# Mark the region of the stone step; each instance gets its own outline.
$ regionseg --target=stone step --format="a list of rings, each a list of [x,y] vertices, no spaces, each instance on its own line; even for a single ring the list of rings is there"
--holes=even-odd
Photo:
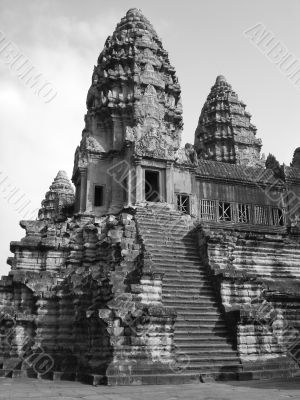
[[[186,274],[188,278],[189,277],[196,278],[197,280],[202,279],[200,280],[204,279],[208,282],[211,282],[210,278],[206,272],[190,264],[185,264],[184,266],[173,263],[173,265],[169,264],[159,264],[155,263],[155,269],[161,271],[166,274],[170,274],[175,273],[178,275],[183,276]]]
[[[163,251],[167,254],[171,254],[175,249],[176,253],[177,253],[181,252],[187,255],[191,254],[195,254],[199,255],[198,249],[196,245],[197,244],[185,245],[181,245],[181,246],[177,243],[176,242],[174,246],[173,244],[175,243],[166,244],[168,245],[162,243],[164,242],[160,241],[159,243],[153,243],[149,241],[147,241],[146,245],[149,250],[153,249],[155,252],[159,252]]]
[[[212,318],[217,316],[219,319],[220,313],[218,310],[214,309],[210,310],[209,309],[205,310],[202,309],[204,308],[197,309],[199,308],[192,308],[181,306],[183,307],[176,307],[176,310],[178,315],[177,320],[180,320],[180,318],[184,318],[186,320],[192,316],[192,317],[197,318],[201,315],[201,318]]]
[[[177,303],[180,303],[178,304],[180,307],[181,303],[182,305],[188,307],[192,305],[198,306],[205,309],[212,307],[213,308],[218,308],[218,304],[215,301],[215,299],[211,299],[199,301],[192,303],[187,301],[184,303],[181,302],[183,301],[175,301],[177,300],[170,301],[169,302],[170,298],[165,299],[163,296],[163,301],[165,306],[173,308],[177,308]]]
[[[228,342],[224,342],[222,337],[219,342],[213,342],[203,339],[200,341],[196,341],[195,339],[191,338],[187,338],[187,340],[181,340],[182,344],[179,346],[181,351],[183,351],[186,349],[192,350],[199,351],[211,349],[217,351],[218,349],[222,350],[226,350],[230,349],[232,352],[232,347],[230,343]],[[180,341],[180,339],[177,340]]]
[[[209,304],[205,306],[200,307],[194,306],[196,307],[181,306],[177,306],[172,303],[172,306],[168,304],[168,306],[176,309],[177,314],[179,317],[185,315],[189,316],[192,315],[196,318],[200,315],[204,316],[203,317],[215,315],[220,315],[220,311],[216,308],[214,307],[210,307],[210,305]]]
[[[162,232],[166,234],[168,233],[171,235],[181,235],[179,234],[188,235],[192,235],[194,234],[189,227],[181,225],[175,224],[167,222],[159,223],[164,220],[160,220],[157,224],[149,219],[144,219],[142,223],[140,221],[137,225],[139,230],[143,233],[147,233],[151,231],[155,233],[160,233]]]
[[[198,292],[198,294],[201,289],[208,288],[208,289],[212,287],[211,282],[206,280],[204,281],[200,280],[199,277],[196,276],[192,274],[186,274],[165,272],[164,273],[162,269],[156,269],[155,271],[159,272],[164,274],[163,279],[163,285],[166,284],[164,283],[169,284],[173,282],[175,283],[179,281],[180,281],[184,282],[186,279],[187,286],[186,284],[183,290],[187,290],[185,288],[190,287],[189,282],[190,284],[192,279],[194,283],[200,282],[199,283]]]
[[[199,294],[199,289],[197,285],[193,289],[193,287],[188,286],[188,291],[185,286],[174,286],[169,284],[165,284],[163,287],[163,294],[170,295],[176,295],[185,298],[185,297],[190,298],[194,297],[192,296],[197,296],[197,299]]]
[[[198,289],[198,294],[203,296],[203,298],[206,294],[208,296],[206,297],[213,296],[215,292],[213,291],[212,287],[208,284],[203,284],[203,286],[199,284],[200,285],[196,288]],[[167,293],[164,289],[165,288],[169,287],[170,285],[180,281],[181,278],[177,279],[178,278],[169,278],[166,276],[163,284],[163,293]],[[195,279],[193,284],[191,281],[189,286],[189,281],[185,282],[184,289],[186,290],[186,294],[188,294],[188,289],[189,287],[193,287],[198,283]],[[170,291],[169,289],[168,294],[172,293],[171,289]],[[172,292],[175,296],[176,290]],[[179,294],[178,297],[180,297]]]
[[[168,268],[164,269],[161,265],[158,269],[158,267],[154,266],[156,272],[162,273],[163,275],[163,283],[167,281],[169,282],[172,280],[176,281],[181,280],[181,282],[185,282],[186,279],[189,284],[192,280],[196,283],[198,283],[209,287],[213,286],[209,278],[207,278],[206,274],[197,274],[197,271],[182,272],[175,269]]]
[[[209,277],[204,273],[200,271],[197,271],[197,269],[189,267],[187,267],[183,269],[178,269],[177,266],[164,266],[159,266],[155,265],[155,270],[166,271],[162,273],[171,278],[173,274],[175,279],[176,278],[178,277],[182,279],[184,277],[188,279],[194,279],[194,280],[203,282],[203,284],[207,284],[211,285],[211,281]]]
[[[190,235],[190,233],[182,231],[181,232],[177,231],[165,231],[161,229],[156,231],[152,229],[140,228],[139,232],[142,236],[144,240],[153,240],[155,243],[158,242],[158,239],[161,239],[160,245],[168,243],[176,242],[177,245],[181,247],[190,246],[188,247],[196,246],[197,242],[196,238]]]
[[[179,249],[183,249],[188,248],[193,249],[197,249],[197,243],[195,239],[196,238],[192,238],[185,236],[183,235],[185,234],[172,234],[168,235],[163,232],[143,232],[141,229],[140,233],[142,234],[143,239],[149,243],[149,245],[153,244],[157,244],[160,248],[161,247],[175,243],[178,248]]]
[[[224,362],[234,363],[238,364],[238,356],[233,353],[235,352],[231,352],[231,354],[222,354],[202,355],[192,354],[188,355],[188,357],[191,363],[212,363],[212,364],[221,362],[226,363]],[[180,357],[184,356],[184,353],[180,353],[179,355],[178,353],[178,360],[180,363]],[[185,361],[185,358],[182,358],[183,361]]]
[[[215,293],[211,293],[213,294],[204,294],[206,295],[201,294],[199,298],[199,300],[197,304],[211,304],[216,303],[216,297]],[[188,292],[185,297],[184,295],[184,299],[188,298]],[[170,300],[170,299],[169,295],[166,301]],[[163,288],[163,297],[165,293],[164,289]],[[168,293],[170,293],[169,291]]]
[[[175,305],[177,310],[189,308],[191,310],[195,309],[204,311],[207,310],[214,310],[218,309],[219,311],[218,305],[217,303],[213,303],[210,301],[199,303],[197,300],[191,301],[185,299],[183,300],[179,298],[175,297],[167,297],[163,296],[163,300],[165,305],[168,305],[172,303],[173,308]]]
[[[172,270],[171,268],[164,271],[161,267],[159,270],[164,273],[164,275],[163,279],[165,280],[166,277],[170,278],[174,277],[175,278],[188,279],[200,280],[201,277],[201,281],[203,285],[204,284],[211,285],[211,282],[209,278],[204,273],[200,275],[197,271],[193,270],[189,271],[189,270],[180,271]],[[159,268],[155,269],[158,270],[158,269]]]
[[[150,224],[139,224],[137,225],[139,233],[148,237],[151,235],[158,237],[160,236],[166,239],[170,238],[173,239],[180,238],[184,243],[187,242],[191,243],[194,241],[195,243],[197,237],[195,233],[187,228],[177,226],[173,226],[168,222],[158,226]]]
[[[176,329],[175,333],[175,337],[179,339],[185,340],[186,342],[195,340],[196,338],[202,341],[208,342],[212,342],[212,343],[220,341],[224,342],[224,337],[227,338],[228,334],[227,328],[224,328],[224,326],[216,327],[209,329],[207,327],[195,326],[189,326],[184,329],[180,327],[179,328],[175,322]],[[228,339],[227,343],[230,343],[230,340]]]
[[[185,228],[186,230],[194,228],[194,224],[189,221],[184,220],[181,216],[174,216],[159,214],[158,213],[151,215],[152,214],[146,215],[137,215],[138,223],[142,225],[149,224],[149,225],[153,224],[157,227],[163,227],[164,230],[167,227]]]
[[[201,261],[199,253],[195,251],[181,252],[177,251],[175,247],[173,250],[169,249],[168,251],[156,249],[156,245],[152,248],[150,248],[146,244],[145,249],[152,253],[152,257],[158,260],[162,258],[162,257],[167,260],[169,259],[173,261],[174,261],[174,258],[179,258],[180,260],[184,259],[187,261],[192,261],[201,265],[203,265]],[[169,247],[174,247],[173,245]]]
[[[234,351],[230,342],[228,341],[224,341],[224,338],[221,337],[220,340],[211,341],[209,342],[205,337],[200,340],[192,342],[186,341],[179,337],[174,336],[174,341],[176,345],[174,349],[178,349],[178,354],[181,352],[183,355],[185,353],[197,355],[205,355],[200,353],[204,351],[213,353],[214,351],[218,356],[218,351],[222,350],[226,350],[226,355],[232,355],[236,356],[236,352]],[[212,346],[205,346],[207,347],[201,345],[208,342]]]
[[[200,291],[196,284],[194,285],[187,285],[185,284],[182,288],[185,293],[183,292],[182,298],[190,298],[190,296],[189,295],[193,292],[189,292],[189,289],[193,290],[197,290],[197,296],[199,296],[199,302],[204,301],[216,301],[216,295],[214,291],[210,291],[207,293],[202,292],[204,291]],[[172,294],[172,292],[175,296],[179,289],[179,285],[178,284],[166,283],[166,281],[163,285],[163,295],[166,294]]]
[[[152,258],[152,261],[159,265],[176,265],[181,268],[184,269],[186,264],[186,266],[190,266],[195,268],[197,267],[201,267],[203,268],[198,256],[194,255],[194,256],[174,255],[173,256],[169,255],[156,253]]]
[[[148,234],[142,234],[144,240],[145,242],[146,240],[149,245],[158,245],[159,247],[163,247],[168,245],[172,245],[174,242],[177,246],[181,246],[177,248],[180,249],[185,249],[187,248],[192,250],[192,249],[196,250],[197,248],[197,244],[195,240],[194,239],[190,239],[184,238],[181,236],[177,237],[179,238],[173,237],[166,237],[162,234],[164,233],[156,234],[152,232]]]
[[[209,275],[205,272],[190,264],[181,263],[181,266],[179,262],[174,262],[175,263],[173,265],[161,263],[159,264],[154,263],[154,266],[155,270],[164,271],[165,274],[174,274],[181,278],[186,272],[186,278],[189,280],[193,279],[199,282],[203,280],[208,283],[212,283],[211,282]]]
[[[146,241],[148,246],[153,247],[154,245],[159,249],[173,250],[169,246],[174,244],[174,242],[176,246],[176,250],[198,251],[197,241],[193,240],[188,240],[185,238],[179,237],[178,239],[174,238],[169,239],[168,241],[162,234],[157,234],[156,236],[153,232],[148,235],[144,235],[142,236],[144,240],[145,241]]]
[[[190,260],[178,261],[180,260],[164,260],[162,259],[158,260],[152,259],[153,263],[154,263],[155,267],[159,268],[161,267],[166,269],[166,271],[171,271],[169,272],[175,271],[184,273],[186,271],[189,273],[197,273],[200,278],[204,277],[205,276],[209,279],[209,275],[207,271],[202,267],[200,263],[196,263]]]
[[[208,285],[206,286],[200,286],[198,282],[194,280],[186,279],[185,280],[181,287],[187,290],[190,288],[194,288],[198,289],[200,294],[205,295],[203,294],[211,295],[211,296],[215,293],[212,287]],[[170,290],[172,287],[175,288],[179,288],[180,286],[180,278],[176,279],[177,278],[173,278],[171,279],[165,279],[165,281],[163,281],[163,291],[165,287],[166,288]]]
[[[197,371],[200,373],[208,373],[214,371],[223,371],[221,372],[230,371],[238,371],[242,369],[242,367],[238,359],[236,360],[213,360],[205,359],[207,360],[200,361],[190,360],[189,363],[183,362],[182,364],[182,368],[187,371],[193,371],[191,370]],[[178,363],[179,367],[181,365],[179,361]]]
[[[225,349],[219,348],[215,350],[207,348],[206,350],[202,348],[195,348],[195,350],[186,348],[182,349],[182,345],[175,351],[179,358],[182,355],[189,358],[194,361],[195,360],[202,357],[207,357],[211,358],[216,357],[218,361],[219,360],[229,358],[232,360],[236,360],[238,356],[234,355],[233,354],[232,356],[233,352],[232,348]]]
[[[199,289],[199,296],[201,296],[201,298],[199,298],[199,302],[196,298],[197,302],[193,304],[201,304],[201,302],[206,304],[209,303],[211,304],[216,302],[216,296],[214,292],[210,289],[205,290],[203,289],[200,291]],[[168,296],[164,297],[164,301],[166,302],[170,302],[172,299],[172,298],[169,294],[173,293],[170,291],[167,293],[165,291],[163,286],[163,290],[162,292],[163,296],[166,294],[168,294]],[[181,297],[177,295],[176,296],[176,291],[174,291],[174,296],[173,301],[177,302],[178,301],[179,301]],[[188,295],[188,291],[186,294],[186,296],[183,296],[183,299],[186,299]]]
[[[181,319],[181,320],[176,321],[175,326],[176,324],[176,329],[184,330],[185,329],[189,332],[194,326],[196,330],[197,329],[201,329],[205,330],[221,328],[225,330],[226,329],[226,325],[224,321],[222,320],[215,321],[210,319],[206,320],[202,320],[196,319],[186,321],[186,320]]]
[[[193,259],[197,259],[200,263],[201,262],[200,255],[198,250],[195,246],[190,248],[187,247],[183,248],[178,248],[176,243],[171,243],[171,244],[159,247],[154,244],[150,246],[146,242],[145,246],[147,250],[152,252],[154,257],[158,255],[160,256],[171,257],[169,256],[174,257],[179,256]]]
[[[191,314],[193,313],[187,314],[189,313],[182,314],[178,313],[177,320],[180,321],[180,320],[185,322],[187,326],[190,322],[192,324],[196,322],[200,324],[200,325],[206,322],[212,321],[216,323],[218,322],[225,324],[222,317],[219,315],[205,314]]]
[[[152,230],[154,233],[161,234],[161,233],[167,236],[176,236],[193,237],[195,234],[192,227],[185,226],[183,225],[179,225],[176,221],[176,223],[173,222],[160,220],[157,224],[152,222],[148,219],[143,221],[142,223],[138,223],[137,226],[138,230],[142,233],[147,233]]]

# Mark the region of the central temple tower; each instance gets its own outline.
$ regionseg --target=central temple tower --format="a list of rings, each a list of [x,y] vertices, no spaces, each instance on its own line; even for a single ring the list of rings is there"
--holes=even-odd
[[[76,211],[94,213],[98,215],[119,211],[123,206],[145,200],[154,201],[165,201],[167,197],[166,183],[168,173],[169,161],[174,161],[176,152],[179,147],[182,128],[182,109],[180,95],[181,90],[175,72],[158,36],[150,23],[142,14],[140,10],[134,8],[129,10],[126,15],[117,26],[112,36],[107,38],[104,49],[100,54],[92,76],[92,83],[87,96],[87,111],[81,143],[76,152],[73,176],[73,181],[76,187]],[[151,158],[151,163],[146,161]]]

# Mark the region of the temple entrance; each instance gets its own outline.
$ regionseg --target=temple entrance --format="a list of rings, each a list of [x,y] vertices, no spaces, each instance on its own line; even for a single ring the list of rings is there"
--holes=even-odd
[[[145,170],[145,200],[151,202],[159,202],[160,200],[160,184],[159,180],[160,176],[158,171],[149,170]]]

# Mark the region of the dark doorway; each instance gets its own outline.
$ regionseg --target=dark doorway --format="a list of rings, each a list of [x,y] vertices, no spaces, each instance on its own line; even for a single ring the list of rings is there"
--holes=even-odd
[[[99,207],[104,205],[104,187],[102,186],[95,186],[94,193],[94,205],[95,207]]]
[[[145,170],[145,200],[151,202],[159,202],[160,200],[159,185],[159,171]]]

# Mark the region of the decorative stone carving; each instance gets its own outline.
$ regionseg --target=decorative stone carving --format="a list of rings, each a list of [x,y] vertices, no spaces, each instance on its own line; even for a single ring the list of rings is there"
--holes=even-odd
[[[134,143],[135,154],[138,156],[147,157],[166,159],[174,159],[175,155],[176,148],[172,139],[168,136],[166,134],[163,129],[159,124],[159,121],[151,117],[146,119],[142,125],[138,124],[138,126],[131,128],[127,126],[126,133],[126,141]]]
[[[291,233],[295,235],[300,235],[300,215],[299,213],[292,217],[291,218]]]
[[[189,143],[185,143],[185,148],[181,148],[177,150],[175,157],[175,161],[179,164],[193,164],[191,165],[196,166],[198,165],[198,161],[197,154],[195,150],[193,145]]]

